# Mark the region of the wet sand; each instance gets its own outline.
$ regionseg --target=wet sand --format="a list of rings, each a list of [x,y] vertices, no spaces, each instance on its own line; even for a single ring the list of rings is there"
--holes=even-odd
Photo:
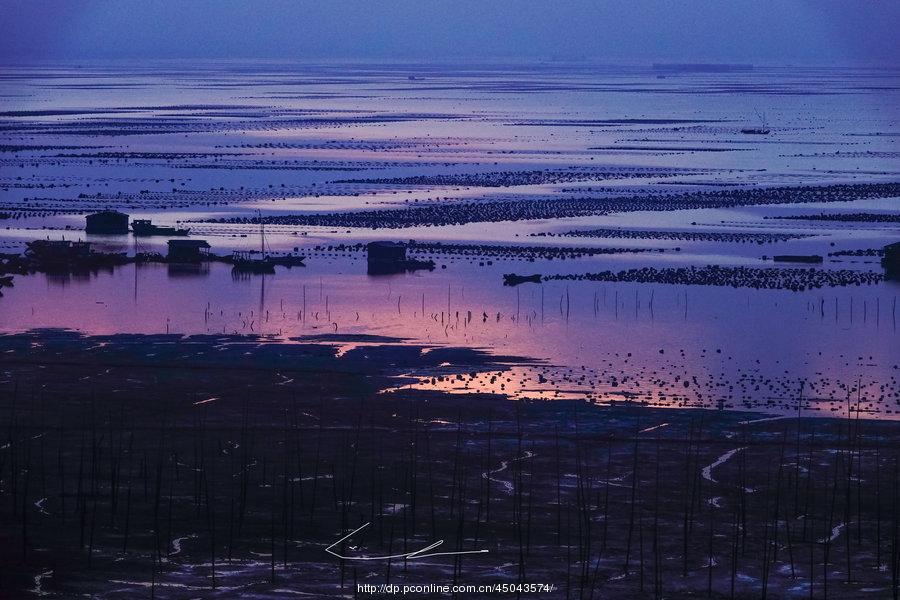
[[[502,372],[526,359],[493,357],[466,349],[422,349],[379,337],[320,337],[288,345],[228,336],[91,336],[47,331],[2,337],[2,481],[0,504],[4,521],[0,583],[5,594],[63,598],[84,592],[99,598],[164,597],[353,596],[355,583],[544,582],[556,585],[556,595],[634,598],[691,594],[746,597],[805,597],[810,594],[857,599],[889,594],[897,547],[897,424],[854,419],[768,418],[765,414],[595,406],[572,401],[512,401],[485,394],[458,396],[404,389],[398,376],[412,369],[447,365],[461,377],[476,372]],[[447,552],[488,551],[417,559],[409,555],[439,539]],[[371,525],[334,548],[346,561],[333,557],[325,548],[366,523]],[[399,554],[407,558],[364,560],[360,558]]]

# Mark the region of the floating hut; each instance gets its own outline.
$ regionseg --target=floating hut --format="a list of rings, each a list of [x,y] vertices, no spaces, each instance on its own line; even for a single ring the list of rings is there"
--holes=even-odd
[[[42,264],[70,264],[82,262],[91,258],[91,244],[87,242],[63,240],[38,240],[27,243],[26,255]]]
[[[167,260],[171,262],[199,262],[207,259],[210,246],[205,240],[169,240]]]
[[[113,210],[106,210],[95,213],[86,216],[86,232],[92,234],[127,234],[129,225],[129,215]]]
[[[887,278],[892,279],[900,280],[900,241],[884,247],[883,252],[882,265],[885,269]]]
[[[408,259],[406,255],[407,245],[399,242],[383,241],[377,241],[367,244],[367,254],[368,274],[373,275],[397,273],[410,270],[423,269],[434,269],[434,261],[424,261],[413,259]]]
[[[27,266],[38,270],[79,269],[92,269],[102,267],[109,267],[129,262],[126,253],[95,252],[90,242],[59,240],[36,240],[26,244],[27,248],[24,257]]]
[[[367,246],[368,263],[377,262],[394,263],[406,261],[406,245],[400,242],[382,241],[371,242]]]

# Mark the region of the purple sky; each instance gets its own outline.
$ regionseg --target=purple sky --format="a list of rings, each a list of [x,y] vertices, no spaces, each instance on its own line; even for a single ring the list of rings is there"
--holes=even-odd
[[[125,58],[228,58],[443,60],[474,59],[588,59],[602,62],[639,63],[662,61],[747,62],[787,64],[876,62],[899,65],[900,1],[802,0],[635,0],[608,2],[601,0],[245,0],[0,0],[0,61],[13,62],[42,59]]]

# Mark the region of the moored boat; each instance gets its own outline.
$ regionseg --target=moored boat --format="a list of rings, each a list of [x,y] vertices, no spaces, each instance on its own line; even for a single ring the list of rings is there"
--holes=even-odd
[[[264,255],[260,258],[253,256],[257,253],[250,251],[234,251],[232,257],[233,270],[251,273],[258,273],[265,274],[274,273],[276,263],[271,260],[268,256]]]
[[[164,226],[154,225],[151,220],[143,219],[137,219],[132,222],[132,231],[135,236],[186,236],[190,233],[190,228],[179,228],[168,226]]]

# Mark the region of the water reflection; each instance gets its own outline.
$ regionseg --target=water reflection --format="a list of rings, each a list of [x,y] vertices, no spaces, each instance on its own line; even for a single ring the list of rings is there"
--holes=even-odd
[[[88,283],[95,277],[102,273],[109,275],[114,273],[114,266],[105,266],[88,269],[75,269],[67,268],[49,269],[44,275],[48,284],[54,286],[64,287],[74,283]]]
[[[202,262],[200,263],[167,263],[167,273],[170,278],[189,277],[204,277],[210,274],[209,262]]]
[[[897,347],[897,283],[857,288],[833,288],[806,292],[571,281],[503,287],[502,274],[508,265],[473,269],[452,263],[447,270],[368,277],[363,262],[319,260],[302,270],[277,269],[276,274],[233,274],[229,265],[215,263],[183,272],[183,266],[148,264],[67,276],[66,281],[91,284],[60,286],[60,275],[19,276],[2,303],[0,330],[17,331],[38,327],[70,327],[89,333],[143,332],[262,334],[285,342],[295,337],[335,333],[388,335],[427,344],[487,348],[498,354],[532,357],[538,362],[507,381],[480,374],[472,380],[440,382],[440,373],[414,374],[422,385],[457,391],[496,391],[516,397],[579,397],[598,402],[634,401],[656,405],[753,408],[779,412],[795,411],[801,382],[806,382],[805,409],[834,413],[845,409],[848,397],[860,392],[862,409],[881,416],[898,415]]]

